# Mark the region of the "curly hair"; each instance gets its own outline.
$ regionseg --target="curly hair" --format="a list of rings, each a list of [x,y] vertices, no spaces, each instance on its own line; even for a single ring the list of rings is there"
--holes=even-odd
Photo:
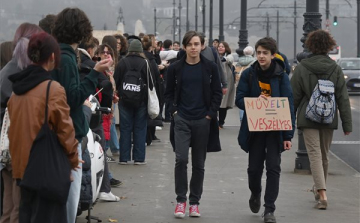
[[[308,34],[307,41],[306,39],[305,46],[307,47],[309,51],[316,55],[324,55],[328,53],[337,45],[335,40],[334,39],[330,34],[330,33],[324,30],[319,29]]]
[[[75,43],[79,43],[83,41],[87,42],[92,36],[93,28],[87,16],[81,9],[77,8],[66,8],[60,12],[57,16],[52,33],[58,41],[60,43],[71,44]]]
[[[122,55],[126,54],[128,46],[128,42],[124,36],[120,34],[116,34],[113,36],[117,39],[120,39],[121,48],[120,50],[120,54]]]
[[[49,14],[44,18],[39,21],[39,27],[40,27],[46,32],[49,34],[51,34],[54,24],[56,17],[56,15],[50,14]]]

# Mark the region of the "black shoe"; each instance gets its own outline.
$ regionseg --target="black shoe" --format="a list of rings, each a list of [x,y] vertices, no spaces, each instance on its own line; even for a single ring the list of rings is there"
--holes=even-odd
[[[123,183],[121,181],[114,178],[113,178],[111,179],[110,180],[110,184],[112,187],[116,187],[122,185]]]
[[[265,214],[264,215],[264,223],[276,223],[276,219],[273,212],[269,212]]]
[[[249,206],[252,212],[254,213],[258,213],[260,209],[261,203],[261,194],[260,194],[256,196],[255,196],[252,194],[249,200]]]
[[[153,141],[160,141],[160,139],[155,136],[153,137]]]

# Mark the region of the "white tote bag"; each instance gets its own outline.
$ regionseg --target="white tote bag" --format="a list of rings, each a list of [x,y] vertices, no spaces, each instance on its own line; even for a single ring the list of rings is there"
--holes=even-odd
[[[11,159],[9,149],[9,145],[8,130],[10,125],[10,121],[8,113],[8,109],[6,108],[5,114],[3,120],[3,122],[1,130],[0,143],[0,165],[2,166],[0,169],[5,166],[10,165],[11,161]]]
[[[148,95],[148,103],[147,107],[148,109],[148,113],[151,119],[155,119],[159,114],[160,112],[159,101],[157,96],[153,79],[151,73],[149,65],[147,60],[146,59],[147,67],[147,77]],[[149,80],[150,78],[153,86],[152,90],[150,89]]]

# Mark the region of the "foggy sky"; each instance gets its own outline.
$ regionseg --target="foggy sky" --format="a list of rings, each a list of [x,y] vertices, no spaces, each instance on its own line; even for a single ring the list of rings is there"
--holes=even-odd
[[[0,42],[11,40],[17,27],[24,22],[29,22],[37,24],[40,19],[48,14],[56,14],[66,7],[78,7],[86,12],[95,29],[103,29],[106,23],[107,29],[116,29],[119,8],[122,7],[125,24],[125,32],[134,33],[134,26],[137,19],[141,20],[147,33],[154,33],[154,8],[157,8],[157,32],[159,32],[159,39],[163,40],[167,38],[172,39],[172,14],[173,0],[57,0],[0,0]],[[294,4],[294,0],[248,0],[248,22],[249,44],[253,46],[259,38],[266,36],[266,12],[270,17],[270,35],[276,40],[276,11],[279,10],[280,19],[279,28],[279,47],[280,51],[286,54],[289,59],[293,58],[294,52],[294,33],[293,29]],[[339,0],[337,1],[330,1],[330,14],[331,32],[337,42],[342,48],[342,57],[352,57],[356,55],[356,0]],[[240,0],[224,0],[224,23],[228,25],[224,26],[225,39],[230,45],[233,51],[238,47],[238,37],[240,10]],[[297,0],[297,30],[296,45],[297,53],[302,51],[302,44],[300,41],[303,33],[302,28],[304,21],[302,14],[305,12],[305,0]],[[218,38],[219,12],[218,0],[213,0],[213,38]],[[190,29],[194,29],[195,21],[195,0],[189,0],[189,17]],[[181,12],[181,35],[185,34],[186,16],[186,0],[181,0],[182,9]],[[323,20],[322,27],[325,28],[325,0],[320,0],[320,12]],[[209,37],[209,0],[206,0],[206,26],[207,37]],[[198,10],[198,30],[202,32],[202,13]],[[334,27],[332,21],[334,15],[338,16],[338,26]],[[179,0],[176,0],[176,17],[178,13]],[[234,21],[233,26],[236,29],[229,29],[229,24]],[[202,5],[202,0],[198,0],[198,8]],[[256,8],[262,1],[261,7],[267,7],[262,9]],[[274,9],[268,7],[287,7]],[[178,35],[175,40],[179,40]]]

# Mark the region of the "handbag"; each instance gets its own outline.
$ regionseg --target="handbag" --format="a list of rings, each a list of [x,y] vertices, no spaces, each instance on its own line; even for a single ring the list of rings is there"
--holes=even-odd
[[[68,198],[71,181],[70,182],[71,165],[69,160],[65,153],[64,149],[60,143],[56,133],[50,129],[48,122],[48,99],[50,86],[52,81],[49,81],[46,94],[45,115],[44,122],[39,132],[32,145],[30,153],[29,160],[22,179],[20,183],[20,187],[35,191],[44,199],[53,201],[65,204]]]
[[[9,150],[9,145],[8,130],[10,126],[10,120],[8,112],[8,109],[6,108],[3,120],[2,128],[1,128],[0,147],[0,164],[4,166],[3,167],[9,166],[11,163],[11,158]]]
[[[149,65],[147,60],[146,59],[147,69],[147,77],[148,95],[148,103],[147,105],[148,113],[151,119],[154,119],[159,115],[160,111],[159,101],[156,92],[155,87],[151,73]],[[153,87],[154,88],[150,89],[149,80],[150,78],[153,86]]]

